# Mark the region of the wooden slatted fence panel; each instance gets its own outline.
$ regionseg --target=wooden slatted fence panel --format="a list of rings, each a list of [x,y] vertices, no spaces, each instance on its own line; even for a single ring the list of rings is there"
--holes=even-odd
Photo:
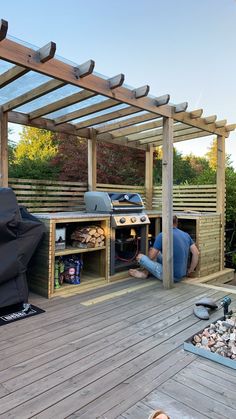
[[[210,185],[187,185],[175,186],[173,188],[173,211],[188,211],[211,212],[216,212],[217,204],[217,189],[215,184]],[[153,191],[153,209],[161,210],[162,198],[162,186],[154,186]]]
[[[30,212],[47,212],[70,211],[80,211],[85,209],[84,200],[84,194],[87,190],[87,183],[63,181],[54,181],[27,179],[17,179],[11,178],[9,181],[9,185],[14,191],[17,197],[18,203],[27,207]]]
[[[84,194],[87,190],[87,183],[79,182],[60,181],[25,179],[18,179],[10,178],[9,185],[14,191],[17,197],[19,204],[27,207],[30,212],[46,212],[69,211],[80,211],[85,209],[84,200]],[[173,186],[173,207],[174,211],[185,211],[216,212],[216,185],[186,185],[182,186]],[[145,205],[145,186],[129,185],[99,184],[97,186],[97,191],[114,192],[120,193],[131,192],[140,193]],[[153,209],[161,210],[162,190],[162,186],[154,186],[153,191]]]

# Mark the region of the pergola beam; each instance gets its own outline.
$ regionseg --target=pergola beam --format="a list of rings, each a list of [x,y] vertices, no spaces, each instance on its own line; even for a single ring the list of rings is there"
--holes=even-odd
[[[162,136],[163,132],[163,128],[159,129],[153,129],[152,131],[142,132],[138,134],[133,134],[128,136],[128,141],[138,141],[148,139],[154,137]],[[185,130],[194,129],[184,124],[177,124],[173,126],[173,132],[181,131]],[[161,123],[159,122],[158,126],[162,126],[162,121]],[[114,137],[117,137],[114,135],[113,133]],[[194,128],[195,130],[197,129],[195,128]]]
[[[113,77],[109,79],[108,78],[109,84],[110,89],[114,89],[121,86],[124,82],[125,78],[124,74],[120,74],[118,75]]]
[[[0,76],[0,88],[2,88],[9,84],[13,82],[30,71],[31,70],[21,66],[19,66],[18,65],[11,68],[2,74]]]
[[[69,113],[55,119],[54,121],[56,125],[70,121],[98,112],[102,110],[105,110],[115,106],[119,105],[119,101],[118,103],[117,101],[112,99],[108,99],[92,105],[83,108]]]
[[[170,96],[169,94],[165,94],[165,95],[160,96],[155,99],[156,105],[157,106],[162,106],[168,104],[169,100],[170,100]]]
[[[71,105],[78,103],[94,96],[95,94],[92,92],[84,90],[59,100],[50,104],[49,104],[37,109],[29,114],[29,118],[32,120],[41,116],[50,114],[51,113],[59,110]]]
[[[112,124],[106,124],[97,128],[97,132],[100,134],[101,133],[112,132],[119,129],[126,127],[135,126],[133,125],[139,124],[143,122],[159,118],[159,116],[155,114],[149,113],[145,113],[147,114],[143,114],[128,118],[122,121],[115,122]],[[139,108],[136,112],[141,112]]]
[[[141,110],[135,107],[130,106],[130,107],[125,108],[114,111],[107,114],[91,118],[76,124],[74,124],[75,128],[78,129],[94,126],[102,123],[110,121],[115,119],[115,120],[120,118],[126,116],[140,112]],[[109,131],[109,128],[110,124],[105,124]]]
[[[183,112],[179,114],[175,114],[174,117],[175,121],[182,122],[193,127],[199,128],[200,129],[204,131],[207,131],[212,134],[223,135],[227,137],[228,137],[228,134],[224,128],[216,128],[215,123],[211,123],[207,124],[204,122],[204,118],[191,118],[191,111],[190,113],[186,112]]]
[[[111,132],[115,130],[120,130],[127,127],[132,126],[135,128],[135,124],[141,124],[142,122],[149,121],[151,120],[160,118],[158,115],[150,113],[146,114],[139,115],[131,118],[127,118],[126,120],[118,122],[116,122],[113,124],[107,124],[101,127],[98,127],[97,130],[98,134],[109,132]],[[169,99],[170,99],[170,95],[167,94],[159,97],[155,99],[156,103],[156,106],[161,106],[168,103]],[[140,132],[135,130],[134,132]],[[138,129],[138,125],[136,128]]]
[[[179,142],[195,139],[196,139],[212,135],[213,134],[209,134],[209,132],[205,131],[198,131],[198,132],[190,134],[187,134],[179,136],[174,136],[174,140],[173,138],[174,143]],[[154,146],[161,146],[163,143],[163,138],[158,137],[160,138],[159,139],[154,141],[149,141],[148,145],[149,144],[150,144]]]
[[[227,121],[225,118],[224,120],[220,120],[215,122],[216,127],[219,128],[225,127],[227,123]]]
[[[188,106],[188,103],[187,102],[183,102],[183,103],[178,104],[174,106],[174,112],[176,113],[185,112]]]
[[[0,41],[1,41],[6,38],[7,33],[8,29],[8,22],[6,20],[2,19],[0,21]]]
[[[125,135],[119,135],[119,130],[117,136],[117,131],[101,134],[97,136],[97,139],[102,141],[105,137],[108,140],[114,140],[114,139],[118,140],[125,141],[129,144],[133,143],[134,144],[147,144],[155,141],[162,137],[163,131],[163,129],[152,129],[152,131],[148,131],[148,129],[146,132],[142,130],[143,132],[137,134]],[[175,131],[179,130],[190,129],[192,128],[190,127],[189,127],[184,124],[177,124],[173,126]],[[158,127],[162,126],[162,117],[161,120],[156,121],[155,124]]]
[[[110,134],[113,135],[114,138],[126,136],[133,134],[135,134],[146,131],[154,129],[162,126],[162,118],[161,118],[157,120],[156,121],[143,124],[135,125],[121,129],[114,130],[109,131]],[[99,134],[98,136],[99,138],[99,135],[103,135],[104,134]]]
[[[190,118],[192,119],[196,119],[201,117],[203,113],[203,109],[196,109],[198,110],[191,111],[190,114]]]
[[[207,124],[211,124],[215,123],[215,122],[217,118],[217,117],[216,115],[212,115],[204,118],[204,122]]]
[[[85,77],[89,75],[93,72],[95,66],[95,62],[91,59],[86,62],[74,68],[75,75],[77,79]]]
[[[44,63],[50,60],[54,57],[56,50],[56,45],[53,41],[50,42],[44,46],[40,48],[37,52],[38,58],[41,63]]]
[[[236,124],[229,124],[231,125],[226,125],[225,128],[226,132],[228,132],[232,131],[236,129]]]
[[[133,90],[134,96],[137,99],[145,97],[148,95],[150,88],[149,84],[144,86],[140,87]]]
[[[30,71],[30,68],[27,66],[16,65],[8,70],[4,73],[0,75],[0,87],[2,88],[8,84],[16,80],[20,77],[21,77]],[[52,42],[51,42],[46,45],[38,50],[39,51],[35,51],[31,50],[34,52],[35,61],[41,64],[45,63],[51,60],[54,56],[56,49],[56,44]],[[10,41],[5,39],[4,43]],[[31,55],[29,55],[28,60],[29,61],[29,57],[31,57]],[[15,45],[19,45],[21,44],[17,44]]]
[[[49,130],[54,132],[66,134],[70,135],[79,136],[85,138],[89,138],[90,132],[88,128],[85,128],[78,130],[74,127],[74,125],[67,123],[59,125],[60,126],[55,125],[54,121],[49,119],[43,118],[37,118],[32,121],[30,121],[27,114],[25,114],[18,112],[14,111],[10,111],[9,113],[8,111],[8,121],[12,123],[28,126],[36,127],[36,128]]]
[[[13,99],[3,104],[3,110],[4,112],[9,111],[25,104],[55,90],[65,85],[65,83],[61,81],[57,80],[51,80],[47,82]]]
[[[149,148],[149,146],[145,144],[146,145],[139,145],[126,142],[128,141],[116,139],[104,138],[106,139],[102,139],[101,142],[106,142],[111,144],[115,144],[121,146],[127,147],[135,149],[138,149],[143,151],[147,151]]]

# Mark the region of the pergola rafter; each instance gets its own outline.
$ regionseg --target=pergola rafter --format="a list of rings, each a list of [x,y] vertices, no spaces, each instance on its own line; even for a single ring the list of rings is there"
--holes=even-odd
[[[32,120],[39,117],[50,114],[51,113],[59,110],[71,105],[82,102],[83,101],[96,95],[92,92],[85,90],[84,90],[64,98],[52,103],[53,104],[46,105],[34,111],[29,113],[29,118]]]
[[[50,93],[59,88],[65,85],[65,83],[61,81],[57,80],[51,80],[31,90],[5,103],[2,108],[4,112],[11,111],[9,110],[15,109],[36,99],[48,93]]]

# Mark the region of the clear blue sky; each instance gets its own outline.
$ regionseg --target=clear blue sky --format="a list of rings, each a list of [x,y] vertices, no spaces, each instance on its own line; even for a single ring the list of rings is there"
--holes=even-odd
[[[236,38],[236,0],[89,0],[8,0],[1,3],[1,18],[9,21],[9,34],[39,47],[51,41],[57,42],[57,54],[80,64],[90,58],[96,61],[95,70],[110,77],[121,72],[125,74],[127,84],[137,87],[148,83],[151,87],[151,94],[155,95],[170,94],[172,104],[188,100],[190,110],[203,107],[205,116],[216,114],[219,119],[227,119],[229,123],[236,123],[236,56],[235,52]],[[180,143],[179,150],[185,153],[191,152],[202,156],[211,142],[203,138],[195,141]],[[236,169],[236,134],[232,133],[227,141],[227,152],[230,153]]]

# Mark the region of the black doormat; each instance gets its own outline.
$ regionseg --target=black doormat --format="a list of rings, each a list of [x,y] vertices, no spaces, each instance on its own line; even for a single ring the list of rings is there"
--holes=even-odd
[[[35,306],[30,304],[17,304],[15,305],[9,306],[2,308],[0,308],[0,326],[1,326],[20,320],[43,313],[46,311]]]

